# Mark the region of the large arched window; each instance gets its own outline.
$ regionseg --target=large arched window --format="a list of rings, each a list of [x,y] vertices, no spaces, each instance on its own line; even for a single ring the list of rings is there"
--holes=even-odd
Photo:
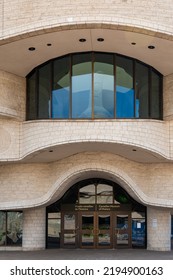
[[[34,69],[27,77],[27,120],[38,119],[103,119],[126,118],[141,118],[162,119],[162,75],[151,67],[137,60],[117,54],[94,52],[81,53],[68,55],[54,59],[43,64]]]

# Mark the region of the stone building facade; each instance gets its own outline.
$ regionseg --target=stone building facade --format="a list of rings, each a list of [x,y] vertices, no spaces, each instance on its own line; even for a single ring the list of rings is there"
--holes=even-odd
[[[21,0],[16,1],[2,0],[0,6],[0,157],[0,250],[18,249],[23,250],[45,249],[49,242],[49,207],[61,199],[75,184],[95,178],[118,184],[132,200],[146,208],[145,223],[145,247],[149,250],[157,250],[166,251],[171,250],[171,215],[173,215],[173,76],[173,4],[171,0],[160,1],[130,0],[66,0],[62,1],[56,0],[39,1]],[[161,114],[159,118],[142,118],[138,117],[122,118],[73,118],[28,118],[28,81],[30,73],[48,61],[76,54],[84,54],[89,52],[110,54],[114,53],[132,59],[156,70],[162,78],[162,98],[160,102]],[[81,239],[82,231],[77,232],[79,225],[75,223],[75,247],[82,247]],[[133,226],[127,236],[132,247],[133,243]],[[73,233],[64,231],[62,219],[60,215],[61,230],[64,235]],[[22,235],[22,242],[17,243]],[[142,226],[139,220],[138,229]],[[127,227],[132,226],[131,221]],[[63,245],[62,239],[59,246]]]

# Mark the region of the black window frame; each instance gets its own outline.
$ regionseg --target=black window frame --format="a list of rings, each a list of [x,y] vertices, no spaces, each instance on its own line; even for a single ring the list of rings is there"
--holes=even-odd
[[[108,119],[106,120],[117,119],[132,119],[136,120],[141,119],[150,119],[163,120],[163,75],[151,66],[137,59],[120,54],[115,53],[99,52],[84,52],[80,53],[69,54],[59,57],[50,60],[40,65],[35,68],[26,76],[27,82],[27,87],[26,110],[26,120],[38,120],[40,119],[38,115],[39,109],[39,103],[38,105],[39,97],[39,69],[45,65],[50,64],[50,77],[51,75],[50,82],[51,83],[50,90],[50,97],[49,95],[50,103],[49,107],[50,111],[50,118],[41,118],[48,120],[48,119],[63,120],[101,120]],[[93,74],[94,64],[94,54],[109,54],[113,55],[114,81],[114,116],[110,118],[94,118],[94,108],[93,99],[94,94],[93,87],[93,80],[94,72]],[[91,54],[92,72],[91,71],[92,79],[92,111],[91,118],[72,118],[72,62],[73,56],[78,54]],[[134,117],[117,117],[116,114],[116,57],[118,56],[124,58],[130,59],[132,61],[133,69],[133,79],[134,101]],[[70,61],[69,64],[70,81],[69,86],[69,95],[70,93],[69,102],[69,118],[52,118],[52,98],[54,67],[54,61],[57,61],[57,59],[61,59],[64,57],[68,57]],[[142,118],[136,116],[136,91],[135,87],[136,77],[136,70],[135,72],[136,63],[143,65],[148,68],[148,117]],[[159,93],[158,91],[159,101],[158,100],[159,107],[158,109],[159,113],[159,118],[152,118],[152,107],[151,96],[152,80],[151,76],[154,72],[159,78]],[[29,79],[33,76],[34,72],[36,76],[35,79],[35,97],[36,103],[34,108],[36,108],[36,118],[30,118],[31,112],[30,114],[29,93]]]

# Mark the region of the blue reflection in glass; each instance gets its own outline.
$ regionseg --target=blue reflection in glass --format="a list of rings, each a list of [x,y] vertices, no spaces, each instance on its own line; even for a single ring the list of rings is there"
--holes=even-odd
[[[113,76],[105,74],[95,73],[94,76],[94,117],[97,118],[113,118],[114,116],[114,90],[113,92],[114,85],[114,81]]]
[[[145,234],[146,236],[145,229],[145,220],[132,220],[132,245],[136,247],[144,247],[145,245]]]
[[[57,90],[53,90],[52,93],[52,118],[69,118],[69,89],[68,87],[66,88],[59,89]]]
[[[134,118],[134,95],[135,97],[134,91],[135,90],[124,87],[120,86],[116,86],[116,114],[117,118]]]
[[[72,118],[91,118],[92,114],[92,84],[91,80],[92,76],[91,74],[86,74],[82,75],[72,76]]]
[[[135,106],[136,104],[136,108],[135,117],[138,118],[139,118],[139,114],[140,104],[140,100],[138,99],[136,99]]]

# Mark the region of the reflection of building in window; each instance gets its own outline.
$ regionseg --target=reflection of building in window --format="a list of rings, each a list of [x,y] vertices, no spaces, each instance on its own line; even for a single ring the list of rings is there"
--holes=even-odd
[[[36,69],[29,74],[27,78],[28,92],[27,104],[28,112],[27,119],[45,119],[49,118],[70,119],[92,119],[128,118],[145,118],[162,119],[162,88],[161,84],[162,80],[162,75],[153,68],[134,59],[128,58],[120,55],[103,53],[92,52],[87,54],[73,54],[58,58],[46,64],[45,66],[40,65]]]
[[[3,245],[11,246],[14,245],[22,245],[22,228],[23,216],[22,212],[1,212],[0,210],[0,222],[1,220],[0,227],[0,243],[1,247]]]

